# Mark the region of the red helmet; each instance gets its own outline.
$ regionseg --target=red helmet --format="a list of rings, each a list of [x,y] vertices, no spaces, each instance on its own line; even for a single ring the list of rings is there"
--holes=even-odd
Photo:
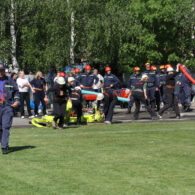
[[[160,65],[160,70],[165,69],[165,65]]]
[[[151,65],[151,70],[154,71],[158,70],[157,69],[155,65],[153,65],[152,67]]]
[[[59,77],[66,77],[66,73],[64,72],[60,72],[59,75]]]
[[[140,71],[140,68],[138,67],[136,67],[132,70],[136,71]]]
[[[150,66],[152,65],[148,62],[144,64],[146,65],[144,66],[150,65]]]
[[[167,64],[165,67],[166,69],[173,66],[170,65],[172,64]]]
[[[111,68],[110,67],[106,67],[105,69],[106,73],[107,71],[111,71]]]
[[[80,73],[80,69],[79,68],[75,68],[74,72],[76,73]]]
[[[91,66],[90,65],[86,65],[85,68],[85,70],[91,70]]]

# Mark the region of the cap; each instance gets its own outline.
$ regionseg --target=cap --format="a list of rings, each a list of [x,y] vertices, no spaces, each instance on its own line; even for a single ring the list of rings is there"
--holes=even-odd
[[[66,83],[64,78],[62,77],[58,77],[56,80],[57,83],[61,85],[64,85]]]
[[[90,65],[86,65],[85,68],[85,70],[91,70],[91,66]]]
[[[74,71],[76,72],[74,73],[79,73],[80,71],[79,67],[78,69],[77,67]]]
[[[167,70],[167,72],[173,72],[175,70],[171,67],[168,67]]]
[[[146,78],[150,78],[145,74],[143,75],[142,76],[141,80],[145,79]]]
[[[59,75],[59,77],[66,77],[66,76],[65,72],[60,72]]]
[[[76,80],[72,77],[68,77],[68,82],[71,82]]]
[[[81,90],[81,87],[77,86],[76,88],[75,86],[75,90]]]

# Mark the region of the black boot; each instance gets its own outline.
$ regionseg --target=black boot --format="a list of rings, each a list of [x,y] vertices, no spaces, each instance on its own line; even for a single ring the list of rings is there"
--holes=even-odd
[[[8,154],[7,148],[2,148],[2,154]]]
[[[131,107],[128,107],[128,109],[127,114],[131,114]]]

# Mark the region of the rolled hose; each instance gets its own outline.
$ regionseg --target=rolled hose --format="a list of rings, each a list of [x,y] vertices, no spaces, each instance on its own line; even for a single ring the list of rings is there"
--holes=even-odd
[[[185,66],[184,68],[182,64],[181,63],[179,67],[182,73],[194,84],[195,84],[195,79],[193,79],[191,75],[187,72]]]

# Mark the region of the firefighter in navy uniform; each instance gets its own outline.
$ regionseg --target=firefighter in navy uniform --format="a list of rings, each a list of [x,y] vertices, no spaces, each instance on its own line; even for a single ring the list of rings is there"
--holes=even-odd
[[[161,110],[160,109],[160,94],[159,90],[156,90],[155,91],[155,103],[157,111]],[[154,64],[152,67],[151,65],[151,71],[152,71],[156,74],[157,82],[158,89],[159,89],[160,85],[160,77],[158,73],[157,72],[157,68]]]
[[[81,89],[78,85],[72,92],[70,96],[70,98],[72,102],[73,109],[77,115],[77,125],[80,125],[81,124],[82,110],[82,98]]]
[[[176,94],[175,93],[176,76],[179,74],[179,63],[177,66],[176,72],[173,71],[175,70],[171,67],[167,68],[167,71],[168,73],[166,77],[166,84],[164,92],[164,98],[165,104],[163,108],[161,109],[160,110],[158,114],[160,119],[161,119],[164,112],[168,109],[173,106],[176,114],[176,118],[179,119],[180,119],[180,113],[178,105],[178,98]]]
[[[5,67],[3,63],[0,63],[0,137],[2,153],[4,154],[8,154],[8,146],[9,142],[10,128],[12,124],[13,113],[13,109],[17,107],[19,104],[19,93],[18,88],[16,84],[12,79],[5,75]]]
[[[99,80],[97,76],[92,73],[91,72],[91,67],[90,65],[86,65],[85,68],[85,73],[81,74],[79,78],[78,77],[78,82],[81,88],[85,90],[93,91],[93,90],[94,80],[96,85],[97,84]]]
[[[160,101],[164,103],[164,92],[166,81],[166,69],[164,65],[161,65],[160,68],[159,78],[159,82],[160,86],[159,87],[160,97]]]
[[[131,92],[131,94],[133,97],[135,102],[135,106],[136,106],[133,118],[133,120],[138,120],[140,108],[140,104],[142,103],[145,104],[147,111],[150,113],[151,117],[153,120],[157,119],[155,112],[151,109],[151,107],[148,102],[147,89],[147,83],[149,79],[149,77],[147,75],[143,74],[142,77],[141,81],[138,81],[135,85]]]
[[[104,83],[103,87],[105,92],[114,92],[112,91],[116,89],[119,88],[120,84],[120,80],[113,74],[111,74],[111,69],[110,67],[106,67],[105,70],[106,73],[104,77]]]
[[[132,70],[134,70],[135,74],[131,75],[128,81],[128,89],[132,90],[133,88],[134,86],[135,88],[136,83],[140,81],[142,77],[142,75],[140,71],[140,68],[138,67],[136,67]],[[128,112],[130,115],[131,111],[132,107],[133,107],[134,101],[133,96],[130,96],[130,100],[128,106]]]
[[[146,63],[145,65],[146,69],[147,70],[142,73],[145,74],[149,77],[149,78],[147,86],[147,92],[148,100],[150,103],[151,107],[153,110],[154,112],[155,108],[155,91],[156,91],[160,90],[158,88],[158,79],[155,72],[153,71],[151,71],[151,67],[150,63]]]
[[[80,86],[79,85],[80,71],[80,69],[79,68],[75,68],[74,73],[75,71],[75,77],[74,75],[75,81],[76,86]]]

